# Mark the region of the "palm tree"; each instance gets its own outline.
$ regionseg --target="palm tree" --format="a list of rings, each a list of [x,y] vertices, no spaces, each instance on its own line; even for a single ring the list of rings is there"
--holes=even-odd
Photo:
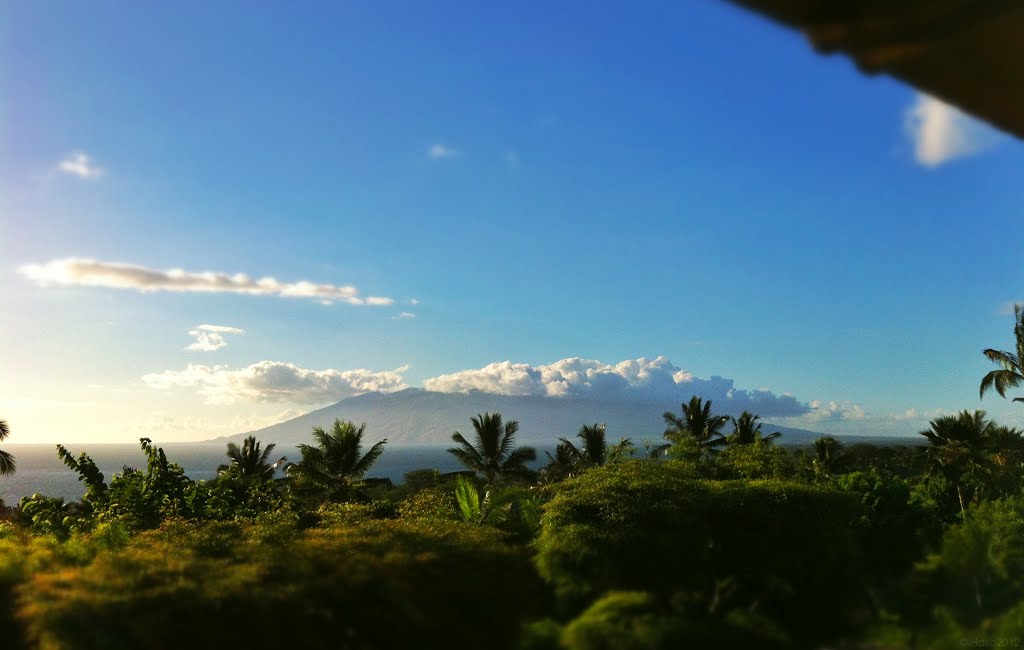
[[[835,461],[838,457],[842,450],[842,443],[838,440],[830,436],[821,436],[813,442],[814,456],[812,463],[816,476],[823,478],[827,478],[830,474]]]
[[[979,392],[982,399],[988,390],[994,388],[999,395],[1005,398],[1006,389],[1016,387],[1024,381],[1024,307],[1020,305],[1014,305],[1015,321],[1014,332],[1016,343],[1016,353],[991,349],[986,349],[982,352],[990,361],[1001,366],[1000,369],[991,371],[982,379]],[[1024,402],[1024,397],[1017,397],[1012,401]]]
[[[750,444],[754,444],[760,441],[765,444],[769,444],[774,440],[780,437],[782,433],[776,432],[766,435],[762,434],[761,429],[762,424],[759,415],[752,414],[747,411],[743,411],[739,418],[730,418],[734,426],[733,434],[729,438],[729,443],[743,445]]]
[[[230,458],[230,464],[218,466],[218,473],[222,475],[231,475],[246,484],[261,483],[272,479],[277,469],[285,463],[287,459],[283,457],[273,463],[267,461],[276,445],[271,443],[261,450],[261,443],[253,436],[248,436],[243,442],[241,448],[234,442],[228,443],[226,455]]]
[[[453,433],[452,438],[459,446],[447,450],[469,469],[484,475],[488,485],[493,484],[498,477],[505,476],[521,475],[527,472],[526,463],[536,459],[536,450],[531,447],[513,447],[515,435],[518,430],[518,421],[509,421],[503,425],[501,413],[483,413],[471,419],[476,435],[476,444],[470,444],[460,432]]]
[[[574,464],[581,469],[585,467],[604,465],[607,458],[607,447],[605,425],[596,423],[592,425],[583,425],[577,434],[583,444],[581,448],[577,448],[572,442],[565,438],[560,438],[560,446],[565,446],[567,452],[572,459]]]
[[[995,424],[989,431],[989,445],[993,453],[992,462],[1000,468],[1019,467],[1024,458],[1024,433],[1017,429]]]
[[[331,429],[326,432],[321,426],[313,427],[314,446],[306,444],[299,445],[301,460],[286,467],[288,473],[302,483],[326,492],[331,496],[344,494],[351,483],[361,479],[383,452],[387,439],[375,444],[363,455],[361,445],[366,428],[365,422],[357,427],[353,422],[336,419]]]
[[[702,451],[715,452],[717,447],[724,445],[728,441],[720,431],[730,417],[722,415],[711,415],[711,399],[704,403],[699,396],[693,395],[688,404],[681,404],[683,417],[681,418],[670,412],[665,412],[662,417],[669,426],[664,433],[664,438],[675,443],[685,436],[691,437],[697,444],[698,450]]]
[[[6,451],[0,450],[0,475],[8,475],[15,473],[16,465],[13,455]],[[0,419],[0,442],[8,437],[10,433],[9,427],[6,421]]]
[[[966,410],[958,414],[936,418],[930,422],[930,429],[920,432],[932,445],[928,452],[932,462],[932,471],[940,472],[955,485],[962,515],[966,511],[964,495],[964,488],[967,483],[980,480],[991,471],[992,455],[996,425],[987,419],[984,411],[978,410],[972,413]],[[974,497],[979,496],[982,487],[975,484]]]
[[[570,450],[570,446],[566,442],[557,443],[554,455],[547,451],[544,451],[549,460],[548,464],[541,470],[541,476],[542,482],[555,482],[563,480],[573,475],[577,470],[576,463],[576,459]]]
[[[620,441],[609,448],[606,455],[606,462],[611,463],[622,461],[633,457],[636,451],[636,447],[630,438],[622,437]]]

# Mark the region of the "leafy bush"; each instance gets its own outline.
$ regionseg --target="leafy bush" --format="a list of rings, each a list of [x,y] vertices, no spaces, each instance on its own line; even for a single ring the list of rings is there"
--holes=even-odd
[[[564,605],[577,607],[588,599],[610,590],[646,591],[660,598],[671,599],[679,611],[723,616],[734,609],[749,608],[780,623],[789,635],[810,642],[834,637],[848,627],[850,609],[862,603],[863,591],[859,558],[849,526],[859,513],[855,498],[831,488],[779,481],[719,482],[695,480],[671,464],[633,461],[594,470],[557,486],[543,516],[541,533],[536,543],[538,571],[554,586]],[[822,611],[819,604],[826,598],[830,606]]]
[[[399,517],[403,519],[416,520],[447,521],[459,521],[461,517],[453,488],[448,486],[440,486],[432,488],[425,488],[408,497],[398,504]]]
[[[1024,601],[1024,500],[1019,499],[985,502],[969,509],[966,520],[949,528],[943,536],[939,550],[918,565],[917,574],[912,582],[916,589],[915,599],[920,602],[940,605],[958,623],[970,626],[1000,614]],[[1009,615],[1008,622],[1021,619],[1018,613]]]
[[[566,625],[561,635],[561,646],[569,650],[671,650],[688,647],[723,648],[754,647],[764,649],[789,647],[789,641],[771,623],[748,613],[734,612],[720,618],[697,615],[689,619],[668,607],[656,597],[646,592],[611,592],[595,602],[578,617]]]
[[[506,545],[500,533],[491,529],[433,521],[368,520],[354,524],[285,535],[268,534],[256,524],[167,522],[155,530],[137,534],[130,547],[98,553],[81,561],[54,558],[32,572],[23,565],[13,572],[24,596],[18,614],[32,643],[55,649],[188,647],[193,648],[247,647],[358,648],[475,647],[484,637],[493,648],[514,647],[521,625],[536,613],[540,586],[523,551]],[[0,580],[10,572],[0,565]]]
[[[921,558],[928,544],[938,538],[938,530],[928,509],[913,498],[911,486],[905,479],[875,469],[865,472],[855,472],[835,477],[836,486],[856,497],[860,504],[860,514],[853,522],[858,544],[865,558],[865,567],[878,582],[899,581],[912,567],[914,562]]]
[[[796,468],[791,455],[786,449],[759,440],[751,444],[734,444],[727,447],[716,456],[715,461],[723,478],[736,479],[764,479],[768,478],[783,479],[795,476]]]

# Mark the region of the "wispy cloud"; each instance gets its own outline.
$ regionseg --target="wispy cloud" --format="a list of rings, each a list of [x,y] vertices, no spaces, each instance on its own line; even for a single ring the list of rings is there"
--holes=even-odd
[[[200,324],[195,329],[188,331],[189,335],[196,338],[195,342],[186,347],[185,350],[194,351],[202,351],[206,352],[220,350],[228,346],[224,334],[243,335],[246,333],[243,329],[226,326],[221,326],[206,324]]]
[[[1024,305],[1024,300],[1013,300],[1011,301],[1006,301],[1000,305],[999,313],[1002,315],[1014,315],[1014,310],[1016,306],[1020,305]]]
[[[788,395],[777,395],[768,390],[747,390],[735,388],[734,380],[716,376],[706,379],[697,377],[675,366],[663,355],[653,359],[642,358],[611,364],[580,358],[562,359],[551,364],[535,365],[506,361],[493,363],[481,368],[461,371],[428,379],[423,383],[426,390],[449,393],[467,393],[475,391],[504,395],[562,397],[582,397],[614,401],[683,402],[695,394],[713,400],[718,411],[737,414],[743,410],[749,410],[767,416],[794,416],[809,413],[812,407]]]
[[[1001,137],[994,129],[962,112],[957,108],[926,94],[918,94],[915,103],[906,113],[906,125],[907,131],[915,146],[915,158],[922,165],[934,167],[954,159],[984,152],[997,144]]]
[[[863,420],[868,416],[862,405],[846,401],[842,402],[814,400],[810,402],[811,411],[804,416],[805,420],[816,423],[829,421],[850,420]]]
[[[133,433],[150,437],[174,437],[202,435],[208,436],[227,435],[243,432],[253,431],[300,416],[304,412],[294,409],[287,409],[278,413],[265,414],[251,413],[247,414],[237,413],[229,420],[212,420],[202,417],[187,416],[183,417],[176,417],[161,411],[151,413],[134,421],[131,426]]]
[[[59,162],[56,167],[57,171],[75,176],[82,179],[93,180],[100,178],[105,174],[105,170],[95,164],[91,157],[83,152],[78,151],[70,154],[64,159]]]
[[[428,149],[428,155],[430,159],[437,160],[453,158],[459,155],[459,152],[440,143],[436,143]]]
[[[402,312],[392,318],[396,320],[408,320],[413,319],[417,316],[413,313],[409,312]]]
[[[322,404],[369,392],[391,392],[407,388],[403,375],[408,366],[386,371],[356,369],[341,371],[333,369],[318,370],[304,369],[288,362],[262,361],[234,371],[226,366],[212,366],[191,364],[184,370],[172,370],[144,375],[141,380],[150,387],[163,390],[182,389],[194,389],[211,404],[230,404],[238,401],[259,402],[281,402],[299,404]]]
[[[354,305],[388,306],[394,302],[391,298],[373,296],[363,298],[355,287],[313,283],[308,281],[288,283],[269,277],[254,279],[244,274],[231,274],[210,271],[192,272],[179,269],[157,270],[136,265],[79,258],[65,258],[51,261],[45,264],[28,264],[17,268],[20,274],[41,286],[82,286],[127,289],[145,292],[163,291],[205,293],[229,293],[317,299],[321,301],[339,301]]]

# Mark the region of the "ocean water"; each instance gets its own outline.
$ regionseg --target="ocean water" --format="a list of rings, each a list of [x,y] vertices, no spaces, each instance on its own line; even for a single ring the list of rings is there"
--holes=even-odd
[[[76,473],[66,467],[57,456],[55,444],[5,444],[2,448],[15,456],[17,470],[14,475],[0,477],[0,498],[9,505],[16,504],[22,497],[38,493],[73,500],[81,498],[85,491]],[[405,473],[414,469],[432,468],[447,472],[465,469],[446,450],[451,444],[412,444],[390,443],[366,477],[388,478],[397,484],[401,482]],[[225,443],[160,443],[170,461],[181,465],[189,477],[195,480],[208,480],[215,477],[217,466],[227,463]],[[145,469],[145,456],[137,444],[98,444],[66,445],[75,456],[84,451],[89,454],[100,468],[108,481],[125,466]],[[300,455],[297,448],[276,447],[272,456],[274,461],[284,455],[291,461],[299,461]],[[538,445],[538,455],[545,460],[544,445]]]

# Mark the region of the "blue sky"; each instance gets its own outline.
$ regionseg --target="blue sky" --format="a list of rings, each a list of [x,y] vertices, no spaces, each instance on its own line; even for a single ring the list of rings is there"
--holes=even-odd
[[[989,368],[979,350],[1012,345],[1007,303],[1022,298],[1022,147],[893,79],[862,76],[845,58],[817,56],[800,36],[722,2],[646,3],[625,7],[524,2],[502,7],[465,3],[326,3],[293,11],[279,3],[36,3],[6,3],[0,10],[0,293],[6,312],[0,323],[0,407],[18,442],[205,438],[263,425],[374,386],[392,389],[507,361],[511,364],[433,384],[528,390],[502,373],[527,373],[543,391],[560,359],[582,357],[592,373],[623,375],[622,360],[667,358],[649,367],[668,375],[730,378],[737,387],[794,396],[808,411],[779,423],[846,433],[913,433],[938,413],[983,406],[1004,422],[1024,427],[1024,409],[991,397],[979,403],[976,385]],[[295,284],[304,281],[391,300],[390,304],[320,304],[325,292]],[[187,290],[157,291],[153,274],[183,268]],[[224,279],[239,273],[278,281],[255,287]],[[652,375],[640,374],[628,385],[642,391]],[[197,329],[201,324],[244,330],[244,334]],[[210,351],[187,349],[202,334]]]

